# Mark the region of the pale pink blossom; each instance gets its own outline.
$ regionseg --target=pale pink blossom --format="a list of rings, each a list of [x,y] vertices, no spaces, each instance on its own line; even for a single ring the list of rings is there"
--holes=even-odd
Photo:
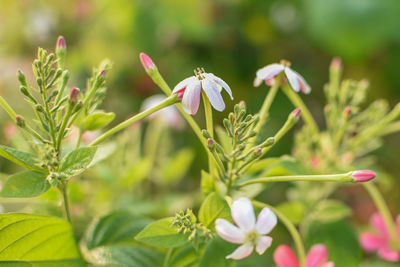
[[[389,232],[382,216],[378,213],[376,213],[371,216],[370,223],[374,230],[373,232],[362,233],[360,237],[360,241],[363,248],[367,251],[377,251],[380,258],[393,262],[400,262],[400,247],[395,248],[391,246],[391,242]],[[400,214],[397,218],[397,247],[400,243]]]
[[[259,255],[263,254],[272,242],[272,238],[266,235],[274,228],[277,223],[277,216],[267,207],[263,208],[256,221],[253,207],[249,199],[243,197],[236,200],[232,203],[231,212],[232,217],[236,224],[235,225],[224,219],[218,218],[216,221],[216,230],[219,236],[230,243],[241,244],[234,252],[225,257],[229,259],[239,260],[247,257],[253,252],[254,248]]]
[[[311,93],[311,88],[305,80],[300,74],[293,70],[289,67],[289,63],[283,60],[280,64],[276,63],[268,65],[262,68],[257,71],[255,80],[254,81],[254,86],[259,86],[263,80],[268,85],[272,85],[276,76],[281,73],[284,72],[285,77],[284,81],[288,81],[293,90],[297,92],[301,91],[306,94]]]
[[[321,244],[316,245],[312,246],[306,258],[306,267],[334,267],[334,262],[328,262],[328,252],[325,246]],[[285,245],[281,245],[274,251],[274,260],[278,267],[300,267],[299,261],[297,257],[291,248]]]
[[[176,129],[181,129],[183,126],[183,120],[176,106],[169,106],[167,107],[162,109],[148,116],[148,118],[158,120],[165,124],[170,126]],[[167,98],[163,95],[154,95],[144,100],[142,104],[141,111],[145,110],[155,106],[159,104],[164,100]]]
[[[213,108],[219,111],[223,111],[225,108],[225,104],[221,94],[222,88],[226,91],[232,99],[233,99],[231,90],[227,83],[220,78],[211,73],[205,73],[203,69],[198,69],[198,72],[194,71],[196,75],[185,79],[177,84],[174,89],[172,93],[177,93],[181,99],[182,97],[182,105],[184,110],[188,113],[193,115],[197,113],[199,106],[201,95],[201,89],[203,91],[209,100]]]

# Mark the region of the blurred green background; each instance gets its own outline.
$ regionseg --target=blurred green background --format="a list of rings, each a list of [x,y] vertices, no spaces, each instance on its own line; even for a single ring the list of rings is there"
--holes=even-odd
[[[322,88],[328,77],[328,66],[333,56],[341,56],[345,66],[344,76],[356,79],[367,78],[371,83],[370,98],[388,98],[392,106],[400,100],[399,64],[400,60],[400,0],[305,0],[297,1],[277,0],[273,1],[253,0],[61,0],[54,1],[25,0],[0,0],[0,92],[18,112],[23,112],[24,108],[15,73],[20,67],[32,81],[31,63],[36,54],[37,45],[53,51],[58,34],[66,37],[68,51],[67,68],[73,73],[68,86],[84,87],[93,66],[97,66],[105,56],[116,64],[108,76],[108,96],[103,109],[117,113],[116,122],[138,111],[143,100],[147,97],[161,92],[147,76],[139,61],[139,53],[143,51],[151,56],[172,88],[180,80],[193,74],[193,68],[202,67],[227,81],[233,90],[235,101],[231,102],[225,97],[228,106],[225,112],[217,114],[217,124],[228,113],[233,105],[242,99],[246,101],[251,112],[256,112],[262,103],[268,87],[253,88],[252,83],[257,69],[267,64],[276,62],[283,58],[292,62],[292,67],[304,76],[313,89],[312,94],[303,97],[322,127],[322,109],[325,103]],[[176,133],[175,140],[179,146],[195,146],[197,152],[194,161],[201,162],[190,169],[190,176],[198,187],[199,170],[206,166],[205,154],[190,129],[186,128],[183,132]],[[387,145],[376,153],[384,167],[396,177],[399,164],[400,134],[387,138]],[[284,96],[279,94],[272,108],[272,116],[266,135],[276,131],[293,108]],[[272,152],[275,156],[290,152],[291,136],[287,136]],[[3,125],[10,121],[4,112],[0,112],[0,123]],[[196,118],[204,126],[203,115],[200,111]],[[399,198],[394,197],[394,203],[398,203]],[[6,168],[1,164],[2,171]]]

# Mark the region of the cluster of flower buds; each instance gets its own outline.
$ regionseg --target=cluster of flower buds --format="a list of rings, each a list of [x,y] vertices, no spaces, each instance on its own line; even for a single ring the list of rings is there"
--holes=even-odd
[[[188,240],[192,242],[196,247],[199,242],[209,241],[212,237],[212,232],[206,227],[202,223],[198,222],[196,217],[193,213],[191,209],[187,209],[186,211],[180,210],[175,216],[173,220],[172,225],[178,228],[178,232],[184,234],[190,233]]]

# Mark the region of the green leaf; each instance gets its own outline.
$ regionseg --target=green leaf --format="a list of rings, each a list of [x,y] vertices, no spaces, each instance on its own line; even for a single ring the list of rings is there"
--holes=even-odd
[[[317,211],[313,215],[312,219],[315,220],[322,222],[332,222],[337,221],[343,219],[347,217],[351,214],[351,209],[349,208],[343,203],[337,200],[325,200],[321,202],[320,202],[315,209]]]
[[[0,156],[1,156],[16,163],[25,168],[32,170],[43,172],[45,172],[46,171],[42,169],[37,166],[36,165],[37,161],[36,160],[36,156],[29,153],[17,150],[16,149],[0,145]]]
[[[24,214],[2,214],[0,217],[0,265],[9,266],[75,266],[85,266],[80,256],[70,224],[63,220],[58,218]]]
[[[86,170],[86,169],[93,159],[96,152],[97,147],[83,147],[72,151],[68,154],[66,155],[61,164],[59,171],[69,176],[75,176],[81,173]]]
[[[198,260],[199,262],[198,254],[199,254],[193,246],[192,244],[189,244],[183,247],[173,249],[172,253],[170,255],[167,266],[170,267],[183,267],[181,266],[189,267],[193,267],[198,266]]]
[[[229,206],[226,201],[215,193],[210,193],[207,197],[202,204],[199,211],[199,221],[209,229],[215,229],[215,222],[217,218],[222,218],[227,220],[231,220],[230,210]]]
[[[169,217],[154,222],[150,224],[146,227],[136,236],[136,240],[151,245],[159,247],[168,248],[178,247],[183,245],[187,243],[188,241],[189,234],[179,233],[177,227],[172,225],[173,217]]]
[[[212,176],[207,172],[203,170],[201,170],[201,186],[203,194],[207,195],[212,192],[214,191],[214,180]]]
[[[293,202],[287,202],[280,204],[277,208],[280,212],[286,216],[292,223],[297,224],[301,221],[304,215],[305,208],[303,204],[301,202],[295,201],[291,201]]]
[[[38,196],[46,192],[50,187],[50,185],[45,177],[48,176],[44,173],[32,171],[26,171],[10,176],[3,186],[3,188],[0,193],[0,197],[33,197]]]
[[[162,266],[163,259],[163,255],[161,253],[151,249],[138,246],[118,245],[113,245],[111,246],[99,247],[91,251],[90,252],[90,256],[87,260],[91,263],[96,265],[107,266],[130,267],[134,266],[137,267],[147,267]]]
[[[184,149],[179,150],[173,157],[163,168],[163,181],[168,182],[172,182],[177,180],[181,178],[187,172],[190,167],[194,157],[194,151],[188,148],[184,148]]]
[[[210,241],[206,247],[202,258],[200,263],[200,267],[209,267],[213,266],[224,267],[230,267],[235,266],[234,260],[226,260],[225,257],[230,254],[234,251],[237,245],[227,242],[218,237],[216,237]]]
[[[86,248],[90,250],[100,246],[102,246],[124,242],[135,242],[134,238],[151,220],[146,218],[131,214],[129,212],[121,211],[117,211],[110,214],[100,218],[94,220],[88,228],[86,232],[85,239]]]
[[[100,129],[104,127],[110,123],[115,117],[115,114],[112,112],[108,113],[100,111],[96,111],[85,118],[83,122],[83,129],[88,131],[92,131]]]
[[[311,224],[308,229],[306,240],[310,246],[316,244],[321,243],[327,246],[329,253],[329,260],[334,261],[336,266],[356,267],[360,266],[361,258],[361,251],[357,235],[351,227],[345,220],[335,222],[326,224],[316,222]]]

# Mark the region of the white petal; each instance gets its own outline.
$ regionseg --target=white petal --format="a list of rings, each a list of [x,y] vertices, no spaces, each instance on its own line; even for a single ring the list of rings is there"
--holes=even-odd
[[[172,92],[173,93],[175,93],[180,90],[184,88],[185,87],[187,87],[189,83],[196,81],[194,80],[198,80],[195,76],[191,76],[191,77],[185,79],[178,83],[174,88]]]
[[[216,222],[216,226],[215,224],[216,231],[220,237],[229,242],[233,243],[240,244],[244,243],[245,239],[245,235],[244,232],[237,227],[232,224],[228,221],[224,219],[217,219]]]
[[[298,73],[294,71],[293,72],[297,75],[297,79],[299,80],[300,89],[301,89],[303,93],[308,94],[311,92],[311,88],[302,76]]]
[[[219,85],[223,88],[225,89],[225,90],[229,95],[232,100],[233,100],[232,92],[231,89],[227,83],[220,78],[211,73],[206,74],[208,75]]]
[[[231,208],[231,214],[233,219],[239,227],[241,229],[246,232],[250,232],[250,231],[254,230],[255,224],[255,216],[253,207],[250,200],[246,198],[242,197],[234,201]]]
[[[196,114],[197,111],[199,106],[200,100],[201,89],[201,85],[199,80],[195,80],[187,85],[182,100],[182,104],[183,108],[187,113],[192,114]]]
[[[225,104],[222,97],[220,92],[217,87],[215,82],[211,79],[206,77],[202,81],[202,86],[203,90],[207,96],[210,101],[211,105],[218,111],[223,111],[225,108]]]
[[[256,72],[256,76],[260,79],[262,80],[266,80],[274,77],[283,71],[286,68],[281,64],[272,64],[265,66],[266,67],[260,69]]]
[[[256,252],[260,255],[262,255],[266,250],[268,248],[271,246],[273,239],[271,237],[267,236],[264,236],[260,237],[256,245]]]
[[[298,75],[292,70],[288,67],[285,68],[285,73],[287,78],[290,85],[294,91],[299,92],[300,90],[300,85],[298,79]]]
[[[256,87],[260,86],[263,80],[257,77],[256,77],[253,82],[253,86]]]
[[[277,222],[277,218],[275,214],[267,207],[264,207],[258,216],[256,224],[256,229],[258,233],[262,235],[267,234],[276,226]]]
[[[252,252],[254,248],[254,247],[251,243],[247,243],[241,246],[240,246],[234,251],[230,255],[226,256],[226,259],[229,259],[240,260],[249,256]]]

